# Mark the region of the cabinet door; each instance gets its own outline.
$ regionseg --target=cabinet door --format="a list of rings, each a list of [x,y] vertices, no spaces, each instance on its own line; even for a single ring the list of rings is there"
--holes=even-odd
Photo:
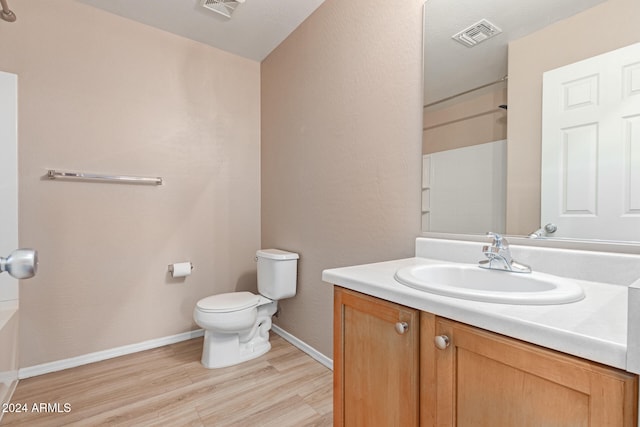
[[[438,426],[633,426],[637,415],[637,377],[630,374],[550,350],[454,322],[438,319],[435,325],[435,335],[448,338],[448,347],[433,352],[436,366],[435,372],[436,388],[435,410]]]
[[[334,426],[360,426],[409,427],[418,425],[419,361],[419,312],[413,309],[336,287],[334,297]],[[402,327],[403,323],[407,325],[406,331]]]

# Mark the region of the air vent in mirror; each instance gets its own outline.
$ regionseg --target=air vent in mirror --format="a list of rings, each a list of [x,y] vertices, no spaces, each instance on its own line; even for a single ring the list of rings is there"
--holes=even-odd
[[[464,30],[452,36],[453,39],[467,47],[472,47],[501,33],[502,30],[484,18]]]

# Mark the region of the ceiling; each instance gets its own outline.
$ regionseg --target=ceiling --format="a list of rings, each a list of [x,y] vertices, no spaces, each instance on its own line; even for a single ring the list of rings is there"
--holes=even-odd
[[[425,4],[425,31],[424,35],[425,63],[425,105],[448,97],[501,79],[507,75],[507,47],[510,42],[596,5],[605,0],[427,0]],[[502,33],[471,48],[465,46],[451,39],[452,36],[483,18],[487,19],[501,29]]]
[[[510,42],[600,3],[606,0],[426,0],[425,4],[424,61],[425,82],[424,87],[426,104],[496,81],[507,75],[507,47]],[[308,17],[322,4],[325,0],[247,0],[237,6],[230,19],[202,7],[201,0],[78,0],[84,3],[144,24],[195,40],[256,61],[262,61]],[[483,18],[487,19],[500,28],[502,33],[470,49],[452,40],[451,36]]]
[[[81,2],[147,25],[154,27],[207,44],[252,60],[261,61],[286,38],[310,15],[322,4],[325,0],[247,0],[236,8],[230,19],[202,7],[199,0],[80,0]]]

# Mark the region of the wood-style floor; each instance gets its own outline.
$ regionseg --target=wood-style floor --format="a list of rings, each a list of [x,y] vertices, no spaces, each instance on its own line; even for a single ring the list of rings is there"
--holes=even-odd
[[[20,381],[12,399],[12,404],[27,404],[28,413],[5,413],[0,425],[54,426],[88,426],[111,425],[134,426],[326,426],[332,425],[332,372],[274,333],[271,333],[272,351],[256,359],[232,367],[209,370],[200,365],[202,338],[192,340]],[[33,404],[38,408],[41,403],[50,404],[49,409],[59,412],[33,412]]]

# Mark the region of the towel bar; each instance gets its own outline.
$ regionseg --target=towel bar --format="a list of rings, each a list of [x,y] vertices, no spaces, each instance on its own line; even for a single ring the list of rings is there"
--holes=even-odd
[[[47,177],[50,179],[56,179],[61,178],[65,179],[96,180],[101,181],[122,182],[144,184],[149,184],[162,185],[164,180],[160,177],[145,177],[131,176],[111,175],[63,171],[51,170],[47,170]]]

